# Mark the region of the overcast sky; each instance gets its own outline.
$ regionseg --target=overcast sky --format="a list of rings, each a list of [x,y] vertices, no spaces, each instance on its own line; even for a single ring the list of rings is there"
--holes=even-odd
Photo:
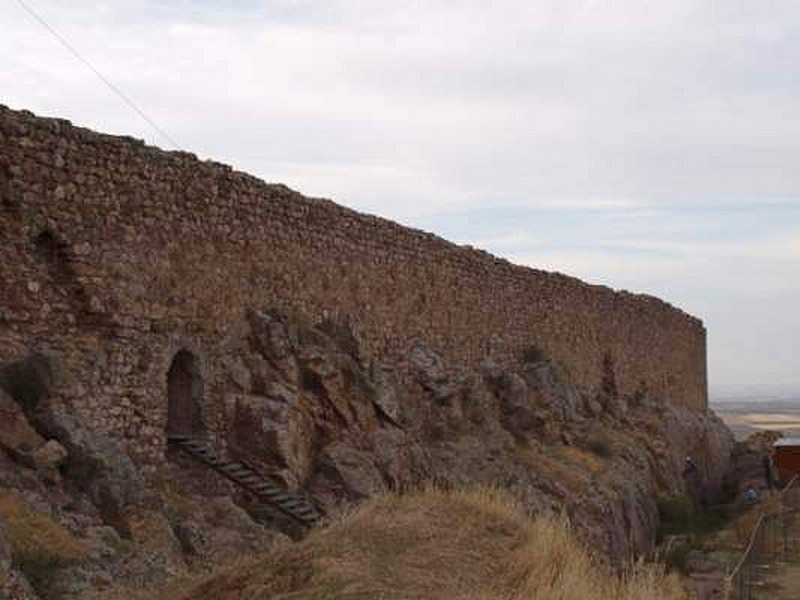
[[[593,0],[242,0],[122,1],[24,0],[174,138],[181,147],[311,194],[434,232],[456,242],[479,246],[519,263],[568,273],[596,283],[657,295],[704,320],[708,329],[710,383],[716,394],[765,386],[765,391],[800,391],[800,148],[800,3],[796,0],[637,1]],[[130,134],[166,148],[170,146],[13,0],[0,0],[0,103],[66,119],[103,131]]]

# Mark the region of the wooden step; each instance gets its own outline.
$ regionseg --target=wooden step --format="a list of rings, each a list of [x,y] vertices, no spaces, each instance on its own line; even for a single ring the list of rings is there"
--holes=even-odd
[[[255,495],[265,503],[296,519],[305,523],[311,524],[320,518],[318,511],[305,499],[290,493],[285,489],[260,474],[248,466],[238,462],[224,460],[217,455],[213,447],[206,442],[192,439],[181,438],[174,441],[177,445],[194,457],[210,466],[219,473]]]
[[[182,446],[191,450],[194,451],[209,450],[208,445],[202,442],[195,440],[191,440],[182,442]]]

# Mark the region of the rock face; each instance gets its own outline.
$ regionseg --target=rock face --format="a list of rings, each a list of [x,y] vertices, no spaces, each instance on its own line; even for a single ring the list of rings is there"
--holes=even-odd
[[[625,398],[614,388],[612,372],[601,396],[583,394],[563,366],[540,352],[531,353],[518,371],[509,371],[488,358],[477,371],[448,361],[422,341],[416,343],[408,359],[413,380],[402,380],[394,369],[364,360],[354,336],[341,324],[312,324],[275,309],[251,313],[243,337],[230,343],[221,401],[229,427],[225,438],[216,440],[223,453],[281,481],[331,515],[374,494],[412,489],[432,483],[443,486],[487,485],[507,487],[533,511],[566,511],[584,540],[603,558],[617,564],[652,548],[658,526],[657,497],[688,493],[700,505],[718,500],[733,446],[730,434],[710,412],[652,402],[645,391]],[[274,529],[282,523],[212,472],[176,454],[159,471],[144,473],[118,440],[87,428],[70,410],[57,385],[41,374],[64,368],[36,360],[38,382],[33,393],[0,394],[0,409],[6,417],[0,424],[0,485],[45,521],[75,537],[81,559],[56,565],[56,575],[29,580],[0,536],[0,562],[7,573],[5,585],[21,598],[80,598],[91,592],[143,578],[156,582],[218,563],[238,554],[262,550],[288,539]],[[698,468],[686,473],[687,456]]]
[[[736,442],[732,456],[732,467],[736,477],[728,483],[732,493],[739,494],[749,489],[760,491],[766,490],[777,485],[777,473],[769,467],[774,442],[782,436],[779,432],[765,431],[751,434],[746,440]]]
[[[81,486],[100,511],[105,522],[114,526],[122,533],[129,534],[124,508],[144,504],[147,493],[147,487],[132,461],[115,440],[94,433],[86,428],[62,406],[55,404],[37,413],[38,425],[40,429],[59,441],[69,458],[66,468],[77,485]]]
[[[566,508],[594,548],[603,548],[616,561],[652,548],[658,523],[656,496],[688,493],[704,505],[718,500],[732,447],[732,437],[717,418],[705,411],[651,404],[644,393],[622,399],[610,384],[604,398],[584,398],[561,366],[544,356],[536,356],[517,373],[507,371],[487,359],[479,372],[448,363],[432,349],[420,343],[412,351],[410,360],[415,380],[409,385],[399,385],[386,370],[360,363],[347,336],[332,337],[318,327],[302,325],[277,311],[252,313],[248,341],[232,361],[240,372],[230,379],[251,382],[246,386],[233,386],[227,400],[232,424],[228,445],[231,454],[283,480],[290,488],[303,490],[329,511],[384,490],[402,490],[435,480],[442,485],[487,484],[513,488],[534,510]],[[687,455],[698,464],[698,472],[687,478],[684,473]]]

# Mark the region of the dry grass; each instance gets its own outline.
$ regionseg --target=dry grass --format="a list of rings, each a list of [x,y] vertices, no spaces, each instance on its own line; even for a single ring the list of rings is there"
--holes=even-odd
[[[580,447],[572,446],[564,446],[559,450],[559,454],[567,461],[582,469],[586,472],[597,475],[608,469],[608,464],[606,459],[596,453]]]
[[[6,525],[8,540],[11,546],[14,562],[25,574],[37,590],[46,587],[50,579],[62,568],[85,559],[86,553],[83,545],[70,532],[47,515],[28,507],[17,495],[0,488],[0,517]]]
[[[776,492],[771,494],[764,494],[758,504],[749,507],[740,514],[736,516],[729,528],[733,530],[737,542],[743,547],[748,544],[760,518],[763,515],[775,514],[781,512],[782,507],[780,497]]]
[[[334,599],[351,600],[433,600],[683,600],[685,596],[678,581],[657,566],[638,564],[621,579],[593,563],[575,539],[567,523],[561,519],[530,519],[504,493],[487,489],[447,492],[432,489],[407,496],[384,495],[369,501],[352,514],[326,528],[313,532],[305,541],[258,558],[242,561],[200,582],[181,585],[183,594],[172,590],[162,598],[231,600],[235,599],[314,600]]]
[[[544,481],[560,482],[564,487],[577,493],[591,485],[591,473],[579,468],[564,454],[559,451],[553,451],[532,446],[522,445],[516,447],[515,458],[528,466]]]

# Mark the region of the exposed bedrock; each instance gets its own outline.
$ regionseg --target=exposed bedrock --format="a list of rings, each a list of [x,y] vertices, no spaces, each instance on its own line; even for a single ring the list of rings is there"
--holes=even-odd
[[[420,341],[409,356],[414,381],[402,386],[393,380],[393,372],[360,361],[349,336],[330,334],[274,311],[251,314],[249,341],[231,361],[231,391],[226,401],[232,426],[227,436],[231,453],[284,480],[289,487],[304,490],[329,511],[386,489],[404,490],[433,480],[441,485],[487,484],[512,488],[533,510],[566,510],[586,538],[616,561],[652,548],[658,524],[655,497],[686,493],[702,504],[717,502],[728,467],[733,438],[712,412],[652,403],[645,393],[623,399],[609,385],[606,398],[584,397],[561,366],[541,355],[534,356],[517,372],[509,372],[487,359],[478,373],[447,362],[435,351]],[[686,458],[690,457],[699,468],[686,474]]]

